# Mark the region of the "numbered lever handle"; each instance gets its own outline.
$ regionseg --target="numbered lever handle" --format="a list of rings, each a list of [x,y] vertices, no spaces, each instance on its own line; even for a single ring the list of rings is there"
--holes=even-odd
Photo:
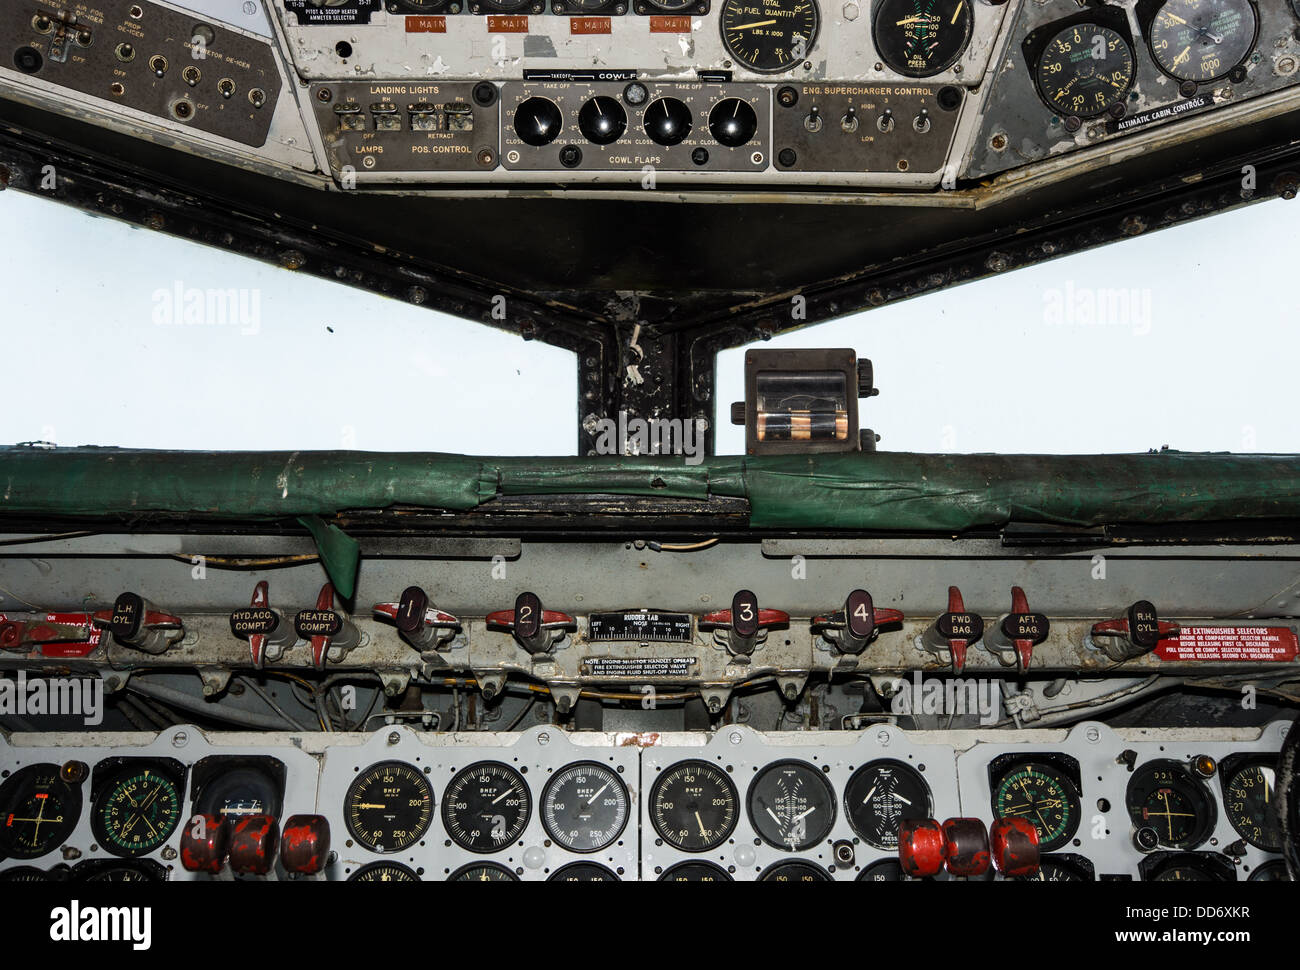
[[[947,652],[950,656],[954,674],[960,675],[965,667],[968,648],[982,639],[984,632],[984,623],[979,615],[967,611],[959,588],[951,585],[948,590],[948,610],[936,619],[921,637],[921,645],[932,653]]]
[[[880,626],[901,624],[906,619],[900,610],[875,608],[871,595],[865,590],[855,589],[848,595],[843,609],[827,615],[814,617],[811,626],[841,652],[847,654],[861,654],[876,636]]]
[[[91,616],[95,625],[108,630],[115,641],[125,646],[155,655],[164,653],[172,644],[183,638],[184,632],[182,619],[163,611],[134,592],[125,592],[118,596],[111,611],[97,611]]]
[[[267,581],[261,581],[255,586],[249,607],[233,611],[230,617],[230,627],[234,636],[249,641],[251,661],[255,669],[262,669],[269,653],[271,660],[277,660],[284,650],[297,642],[298,636],[292,625],[286,622],[283,613],[269,604],[269,585]]]
[[[781,610],[760,608],[756,595],[750,590],[740,590],[733,597],[731,609],[712,612],[702,616],[698,624],[700,629],[723,631],[727,648],[733,655],[748,656],[765,636],[767,628],[789,624],[789,614]]]
[[[529,654],[549,653],[556,642],[562,638],[565,632],[576,630],[576,620],[568,614],[544,609],[540,599],[534,592],[523,592],[517,597],[514,609],[490,613],[485,619],[487,626],[507,629]]]
[[[458,618],[434,606],[423,589],[418,586],[411,586],[404,590],[398,603],[377,603],[373,608],[374,617],[393,623],[402,639],[420,652],[435,649],[462,627]]]
[[[0,613],[0,650],[25,651],[30,647],[39,644],[69,642],[84,642],[89,640],[92,632],[89,615],[85,624],[76,624],[43,620],[32,620],[28,621],[9,619]]]
[[[1161,621],[1154,605],[1150,601],[1140,600],[1130,606],[1124,618],[1099,622],[1091,628],[1092,640],[1113,659],[1119,661],[1143,655],[1153,650],[1161,640],[1176,638],[1180,633],[1180,626],[1175,623]]]
[[[1022,672],[1028,669],[1032,660],[1033,648],[1047,639],[1050,627],[1049,619],[1044,614],[1031,612],[1023,589],[1017,586],[1012,588],[1012,611],[1001,619],[1000,623],[985,638],[985,645],[999,657],[1000,662],[1008,666],[1015,664]]]
[[[296,615],[294,625],[297,636],[309,642],[315,669],[323,669],[327,656],[334,654],[334,659],[339,660],[360,643],[360,632],[345,612],[334,607],[334,588],[331,583],[326,583],[319,592],[315,608],[301,611]]]

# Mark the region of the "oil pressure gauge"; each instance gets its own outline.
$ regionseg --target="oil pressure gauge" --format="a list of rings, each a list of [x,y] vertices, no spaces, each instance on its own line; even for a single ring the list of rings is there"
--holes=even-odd
[[[882,0],[876,5],[873,23],[873,38],[880,57],[895,72],[910,77],[929,77],[945,71],[958,61],[969,45],[974,27],[972,0]]]
[[[1254,48],[1258,31],[1258,14],[1251,0],[1167,0],[1155,15],[1149,30],[1150,47],[1154,58],[1164,72],[1177,80],[1204,83],[1224,77],[1242,62]]]

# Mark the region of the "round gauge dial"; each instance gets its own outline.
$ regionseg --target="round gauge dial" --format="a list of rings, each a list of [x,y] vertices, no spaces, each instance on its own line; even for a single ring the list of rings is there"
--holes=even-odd
[[[0,872],[0,882],[42,882],[51,881],[50,877],[42,870],[33,866],[19,866]]]
[[[1168,0],[1160,8],[1150,26],[1150,44],[1153,56],[1163,71],[1178,80],[1204,83],[1225,76],[1248,56],[1255,45],[1258,29],[1258,16],[1253,4],[1247,0]]]
[[[647,11],[654,11],[670,13],[675,13],[694,8],[699,4],[699,0],[644,0],[644,5]],[[637,9],[639,13],[642,5],[638,4]]]
[[[658,881],[665,882],[733,882],[732,876],[719,866],[712,863],[700,861],[689,861],[676,864],[664,872]]]
[[[482,762],[461,770],[450,782],[444,795],[442,814],[444,825],[452,840],[462,848],[479,853],[494,852],[516,841],[523,833],[531,816],[531,794],[521,774],[507,765],[495,762]]]
[[[993,792],[994,817],[1017,816],[1025,818],[1033,824],[1038,834],[1040,851],[1049,852],[1062,846],[1072,838],[1078,827],[1081,814],[1078,794],[1074,784],[1060,771],[1049,765],[1032,762],[1017,765],[1000,778]]]
[[[1241,767],[1224,779],[1224,808],[1226,817],[1237,833],[1251,845],[1269,852],[1281,852],[1283,839],[1280,823],[1276,809],[1276,771],[1268,765],[1254,764]]]
[[[1285,862],[1280,859],[1262,863],[1249,875],[1248,881],[1258,881],[1262,882],[1273,881],[1290,881]]]
[[[1136,826],[1152,828],[1160,845],[1181,849],[1194,848],[1208,837],[1213,827],[1216,815],[1214,805],[1204,785],[1190,774],[1186,767],[1172,760],[1151,761],[1138,769],[1129,781],[1126,796],[1126,805],[1131,819]]]
[[[0,858],[32,859],[44,855],[60,846],[72,832],[80,818],[82,803],[80,788],[61,780],[59,766],[54,764],[34,764],[18,770],[0,786]]]
[[[419,876],[411,869],[403,865],[393,862],[376,862],[361,867],[349,876],[347,881],[354,882],[420,882]]]
[[[519,878],[513,871],[499,864],[487,862],[469,864],[458,869],[447,878],[449,882],[469,881],[496,882],[518,882]]]
[[[731,57],[741,66],[757,73],[772,74],[787,72],[796,68],[809,56],[816,39],[820,22],[820,12],[816,0],[724,0],[719,19],[723,43]]]
[[[823,869],[817,865],[799,860],[788,860],[774,864],[760,874],[758,881],[763,882],[771,881],[780,882],[828,882],[833,881],[831,876]]]
[[[835,819],[835,800],[833,790],[821,771],[809,764],[798,761],[782,761],[770,765],[761,771],[750,785],[747,802],[750,821],[759,836],[769,845],[795,852],[802,851],[820,843],[829,835]]]
[[[1213,875],[1194,865],[1186,864],[1178,864],[1162,869],[1151,881],[1161,882],[1174,881],[1218,881]]]
[[[92,812],[92,826],[96,838],[104,849],[116,855],[127,856],[143,855],[161,846],[171,836],[181,819],[181,793],[176,782],[168,775],[147,767],[126,767],[112,777],[97,796]]]
[[[1133,84],[1135,75],[1133,50],[1128,41],[1114,30],[1094,23],[1082,23],[1063,29],[1049,41],[1039,58],[1036,70],[1037,85],[1042,96],[1051,107],[1063,115],[1083,118],[1096,116],[1123,102]]]
[[[428,829],[431,821],[434,801],[431,787],[420,769],[403,762],[388,761],[374,764],[360,772],[350,784],[344,799],[344,815],[349,832],[358,843],[371,851],[382,853],[403,851],[418,842]]]
[[[710,850],[724,843],[734,830],[738,814],[738,794],[730,778],[723,769],[702,761],[688,761],[674,765],[660,774],[651,788],[651,821],[658,835],[668,844],[682,851],[701,852]]]
[[[594,863],[576,862],[562,867],[556,871],[548,878],[547,882],[615,882],[619,881],[618,877],[611,871],[605,867]]]
[[[1016,877],[1014,881],[1027,882],[1079,882],[1092,881],[1092,876],[1077,864],[1061,859],[1048,856],[1040,860],[1039,871],[1033,875]]]
[[[544,788],[541,801],[541,815],[544,827],[554,842],[571,851],[583,853],[597,851],[611,845],[623,831],[631,811],[627,789],[614,770],[596,763],[581,763],[564,767],[552,777]]]
[[[928,785],[916,770],[901,762],[893,760],[880,760],[859,768],[850,779],[844,792],[846,814],[851,827],[862,840],[875,848],[891,850],[898,848],[899,822],[909,818],[927,818],[931,815],[932,796]]]
[[[280,798],[275,782],[262,771],[249,768],[234,768],[219,775],[205,783],[196,801],[195,808],[196,813],[236,818],[257,814],[267,814],[278,817]]]
[[[107,882],[156,883],[166,881],[166,870],[159,864],[144,860],[138,863],[112,863],[104,865],[92,860],[84,870],[74,871],[73,880],[77,882]]]
[[[900,863],[895,859],[883,859],[867,865],[857,877],[856,881],[904,881],[904,875]]]
[[[970,42],[974,25],[974,17],[971,0],[884,0],[876,5],[873,23],[873,37],[877,51],[888,66],[897,73],[911,77],[929,77],[947,70],[962,56]]]

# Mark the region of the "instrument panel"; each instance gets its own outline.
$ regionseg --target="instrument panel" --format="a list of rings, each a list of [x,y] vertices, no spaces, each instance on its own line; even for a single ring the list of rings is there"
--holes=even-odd
[[[640,734],[574,733],[546,726],[515,734],[430,735],[399,727],[366,735],[211,734],[186,725],[148,735],[62,737],[57,744],[33,734],[0,741],[0,879],[289,879],[290,836],[278,850],[274,835],[240,831],[247,823],[317,812],[325,821],[326,862],[313,878],[335,881],[900,881],[898,830],[905,819],[1020,815],[1038,829],[1044,856],[1036,881],[1119,880],[1272,880],[1285,877],[1273,807],[1274,762],[1290,724],[1278,720],[1259,729],[1123,729],[1085,721],[1068,730],[911,732],[887,724],[836,734],[770,733],[736,725],[711,733]],[[183,835],[214,811],[232,822],[240,871],[195,872],[182,863]]]

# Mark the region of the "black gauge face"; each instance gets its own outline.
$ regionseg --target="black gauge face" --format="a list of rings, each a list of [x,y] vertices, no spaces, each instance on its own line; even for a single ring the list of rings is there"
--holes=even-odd
[[[683,862],[671,867],[661,875],[659,881],[666,882],[733,882],[731,875],[721,867],[708,862],[699,862]]]
[[[1182,849],[1192,848],[1202,843],[1211,832],[1215,819],[1214,805],[1204,785],[1192,776],[1182,764],[1168,760],[1152,761],[1139,768],[1131,778],[1127,790],[1126,803],[1133,825],[1152,828],[1160,845]]]
[[[932,798],[930,789],[918,772],[902,762],[882,759],[859,768],[849,780],[844,793],[845,809],[850,826],[863,841],[876,848],[891,850],[898,848],[899,823],[907,818],[930,818]]]
[[[417,882],[421,879],[413,870],[403,865],[393,862],[376,862],[364,866],[358,869],[347,878],[349,882]]]
[[[155,883],[164,881],[165,875],[161,868],[146,868],[141,865],[122,864],[97,867],[86,872],[80,881],[87,882],[116,882],[139,883]]]
[[[1012,816],[1023,817],[1033,824],[1038,834],[1040,851],[1049,852],[1062,846],[1072,838],[1078,826],[1081,814],[1078,796],[1073,783],[1057,769],[1045,764],[1031,762],[1017,765],[1001,777],[993,791],[993,811],[995,817]]]
[[[59,766],[54,764],[36,764],[19,769],[0,786],[0,858],[32,859],[44,855],[60,846],[72,832],[80,818],[82,802],[80,788],[61,780]]]
[[[448,882],[472,881],[489,882],[493,881],[502,882],[519,882],[518,877],[515,873],[503,866],[494,863],[485,862],[470,864],[462,867],[451,874],[448,878]]]
[[[1253,764],[1240,767],[1224,780],[1224,808],[1227,819],[1239,835],[1253,846],[1272,852],[1281,852],[1283,838],[1276,808],[1276,771],[1268,765]]]
[[[1216,881],[1214,876],[1199,868],[1192,865],[1181,864],[1171,866],[1162,870],[1151,880],[1156,882],[1177,881]]]
[[[856,881],[865,882],[882,881],[904,881],[904,875],[900,863],[895,859],[883,859],[866,866],[858,876]]]
[[[596,763],[581,763],[564,767],[550,779],[543,791],[541,803],[541,816],[545,830],[557,844],[573,852],[594,852],[609,846],[620,836],[628,820],[630,809],[628,790],[614,770]]]
[[[95,836],[105,850],[120,856],[143,855],[161,846],[172,834],[181,818],[181,793],[176,782],[168,775],[148,767],[130,767],[122,770],[112,777],[97,796],[93,809],[92,826]]]
[[[1042,96],[1053,109],[1066,116],[1093,117],[1124,101],[1134,81],[1134,60],[1132,46],[1114,30],[1092,23],[1085,23],[1066,28],[1052,38],[1041,55],[1036,68],[1036,81]]]
[[[738,814],[738,794],[732,781],[723,769],[702,761],[689,761],[674,765],[661,773],[651,788],[651,819],[656,832],[666,843],[682,851],[701,852],[716,848],[728,839],[735,827]]]
[[[948,69],[962,56],[970,42],[974,25],[972,0],[882,0],[876,7],[873,25],[873,37],[878,53],[888,66],[897,73],[912,77],[932,76]]]
[[[198,797],[195,807],[197,813],[213,815],[235,819],[248,815],[265,814],[279,817],[280,797],[276,783],[262,771],[249,768],[235,768],[224,772],[206,782]]]
[[[32,866],[20,866],[0,872],[0,882],[42,882],[51,881],[47,873],[40,869]]]
[[[1014,881],[1025,882],[1081,882],[1092,881],[1092,876],[1082,865],[1063,859],[1047,856],[1040,860],[1039,871],[1033,875],[1016,877]]]
[[[724,46],[739,65],[757,73],[774,74],[790,71],[800,66],[812,50],[819,29],[820,15],[816,0],[724,0],[720,16],[720,27]]]
[[[820,770],[804,762],[784,760],[764,768],[750,785],[747,800],[750,821],[760,837],[771,846],[796,852],[805,850],[823,841],[830,833],[835,817],[835,799],[831,786]]]
[[[1284,860],[1272,860],[1257,867],[1248,877],[1248,881],[1290,881]]]
[[[467,850],[480,853],[495,852],[516,841],[523,833],[531,816],[531,794],[521,774],[509,766],[494,762],[482,762],[461,770],[446,788],[442,808],[443,822],[449,835],[456,844]]]
[[[814,864],[797,860],[789,860],[774,864],[760,874],[758,881],[763,882],[771,881],[778,882],[828,882],[833,881],[831,876],[822,868]]]
[[[690,9],[694,7],[698,4],[699,0],[645,0],[646,7],[652,10],[672,13]]]
[[[1257,11],[1249,0],[1167,0],[1156,15],[1150,27],[1150,46],[1156,62],[1164,72],[1179,80],[1204,83],[1225,76],[1248,56],[1254,48],[1258,25]]]
[[[557,870],[548,878],[547,882],[614,882],[619,881],[617,875],[605,867],[594,863],[577,862],[564,866]]]
[[[358,843],[374,852],[396,852],[404,850],[415,844],[427,831],[431,821],[434,801],[431,787],[420,769],[402,762],[390,761],[375,764],[365,769],[352,781],[345,796],[344,813],[349,832]]]

